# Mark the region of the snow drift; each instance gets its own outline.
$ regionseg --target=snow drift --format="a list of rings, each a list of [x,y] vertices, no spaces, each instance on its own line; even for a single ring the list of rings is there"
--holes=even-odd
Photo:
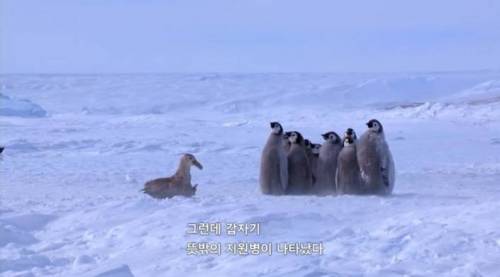
[[[22,99],[11,98],[0,93],[0,116],[6,116],[29,117],[43,117],[47,115],[47,112],[40,106],[28,100]]]

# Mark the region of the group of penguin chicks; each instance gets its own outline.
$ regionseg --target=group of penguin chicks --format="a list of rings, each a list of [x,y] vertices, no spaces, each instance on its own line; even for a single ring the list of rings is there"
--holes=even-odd
[[[300,132],[296,131],[285,132],[281,124],[277,122],[269,123],[272,131],[262,152],[260,174],[260,187],[263,194],[276,195],[312,195],[358,194],[363,195],[371,194],[384,195],[391,194],[394,186],[395,178],[395,170],[393,158],[385,138],[383,126],[378,120],[372,119],[366,123],[368,128],[358,141],[355,131],[351,127],[346,130],[342,139],[333,131],[322,134],[324,141],[322,145],[311,143],[308,139],[304,139]]]

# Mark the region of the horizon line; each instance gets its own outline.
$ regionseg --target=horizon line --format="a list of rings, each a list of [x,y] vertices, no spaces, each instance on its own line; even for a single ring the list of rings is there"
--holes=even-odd
[[[0,75],[75,75],[160,75],[177,74],[181,75],[198,74],[245,74],[249,75],[256,74],[385,74],[408,73],[416,74],[433,73],[452,73],[493,72],[500,71],[500,68],[486,68],[482,69],[469,69],[447,70],[413,70],[391,71],[246,71],[248,72],[240,71],[241,72],[235,71],[164,71],[146,72],[148,71],[140,72],[141,71],[135,72],[0,72]]]

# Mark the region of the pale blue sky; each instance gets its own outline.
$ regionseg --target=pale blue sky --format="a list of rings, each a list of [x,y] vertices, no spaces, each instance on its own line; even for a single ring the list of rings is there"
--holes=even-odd
[[[198,1],[186,0],[129,0],[44,0],[0,0],[0,73],[82,73],[163,72],[323,72],[437,71],[444,70],[500,69],[500,1],[488,0],[464,1],[459,0],[371,1],[330,1],[257,0],[253,1],[231,0]]]

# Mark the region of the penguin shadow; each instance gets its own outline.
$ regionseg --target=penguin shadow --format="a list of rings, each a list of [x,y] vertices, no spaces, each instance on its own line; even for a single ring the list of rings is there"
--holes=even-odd
[[[390,139],[392,141],[403,141],[407,139],[403,136],[397,136]]]
[[[392,193],[391,195],[383,196],[384,197],[390,198],[407,199],[418,199],[425,198],[426,200],[433,199],[440,199],[459,200],[468,200],[473,198],[471,197],[456,195],[438,195],[434,194],[408,193]]]
[[[500,138],[491,138],[490,143],[490,144],[495,145],[500,145]]]

